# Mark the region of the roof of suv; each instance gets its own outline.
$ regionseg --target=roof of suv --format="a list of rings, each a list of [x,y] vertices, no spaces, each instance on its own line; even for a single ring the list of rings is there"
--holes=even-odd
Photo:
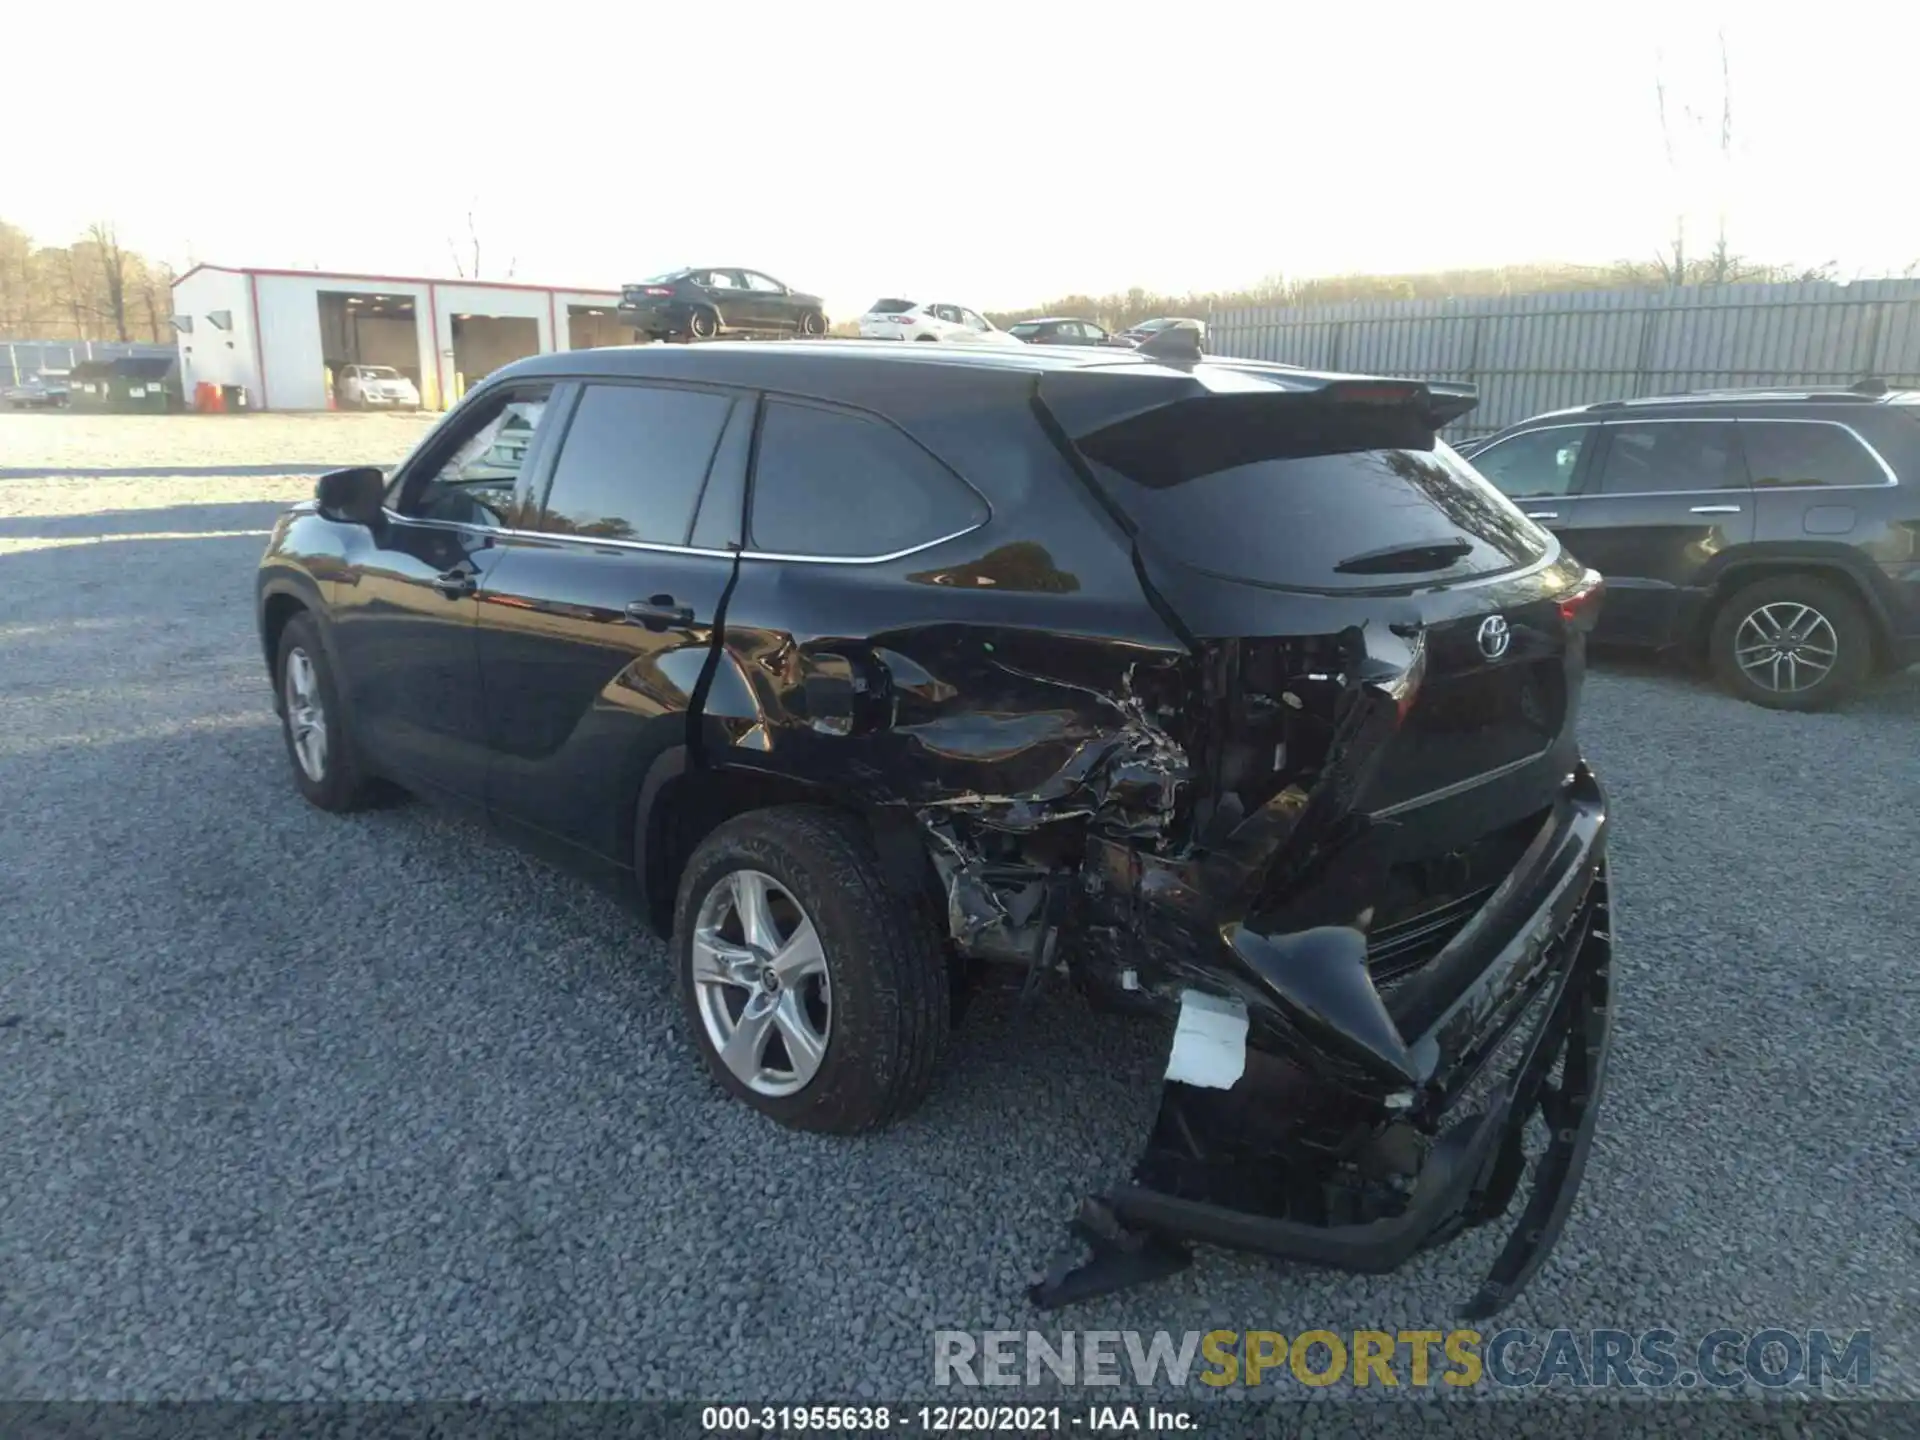
[[[533,377],[683,377],[716,383],[797,384],[831,366],[916,366],[965,371],[1042,373],[1099,369],[1117,374],[1129,372],[1167,377],[1232,371],[1255,375],[1289,388],[1312,389],[1336,379],[1372,378],[1308,371],[1271,362],[1207,357],[1193,365],[1175,368],[1135,351],[1121,348],[911,346],[894,341],[824,340],[735,341],[701,345],[636,345],[552,352],[516,361],[489,376],[489,381]]]
[[[1529,417],[1523,424],[1578,415],[1602,417],[1610,413],[1713,411],[1744,406],[1793,407],[1799,405],[1874,406],[1892,404],[1920,404],[1920,391],[1885,387],[1875,382],[1864,382],[1853,387],[1763,387],[1722,389],[1604,401],[1552,411]]]

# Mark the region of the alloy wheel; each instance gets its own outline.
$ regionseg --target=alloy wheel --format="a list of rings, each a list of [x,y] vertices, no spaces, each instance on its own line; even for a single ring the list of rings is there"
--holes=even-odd
[[[318,785],[325,780],[328,737],[325,709],[316,668],[305,649],[295,647],[288,652],[283,685],[288,730],[297,763],[310,781]]]
[[[1761,606],[1747,615],[1736,630],[1733,648],[1735,662],[1752,683],[1775,694],[1808,691],[1826,679],[1839,656],[1839,640],[1832,622],[1815,608],[1795,601],[1779,601]]]
[[[724,1065],[743,1084],[758,1094],[776,1098],[795,1094],[813,1080],[825,1058],[833,1021],[826,955],[811,918],[784,885],[758,870],[741,869],[730,872],[709,890],[696,917],[691,946],[696,1005],[708,1039]]]

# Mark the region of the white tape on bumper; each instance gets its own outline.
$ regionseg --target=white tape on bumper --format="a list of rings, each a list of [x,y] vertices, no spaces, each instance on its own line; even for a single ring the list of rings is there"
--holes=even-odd
[[[1166,1080],[1208,1088],[1231,1089],[1245,1071],[1248,1014],[1243,1004],[1235,999],[1189,990],[1182,992],[1178,1021],[1166,1072]]]

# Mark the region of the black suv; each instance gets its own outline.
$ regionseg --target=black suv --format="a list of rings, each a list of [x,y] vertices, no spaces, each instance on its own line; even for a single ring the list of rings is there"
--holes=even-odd
[[[1596,640],[1704,653],[1721,683],[1736,695],[1769,707],[1804,710],[1834,705],[1874,672],[1897,669],[1920,659],[1920,395],[1868,382],[1848,390],[1727,391],[1595,404],[1535,417],[1465,449],[1477,469],[1607,578],[1609,597]]]
[[[821,297],[799,292],[763,272],[737,267],[692,267],[671,271],[624,287],[615,315],[641,338],[656,340],[707,340],[726,334],[824,336],[829,328]]]
[[[1191,330],[1133,351],[993,350],[830,342],[595,349],[528,358],[489,376],[397,469],[336,471],[276,526],[258,573],[258,625],[298,789],[322,809],[352,809],[386,781],[463,806],[547,856],[617,885],[672,948],[688,1034],[721,1087],[787,1126],[851,1133],[899,1118],[929,1090],[956,1004],[993,973],[1029,989],[1060,977],[1106,1005],[1178,1015],[1159,1125],[1131,1183],[1089,1204],[1090,1266],[1052,1275],[1035,1297],[1056,1304],[1183,1263],[1190,1238],[1379,1270],[1507,1209],[1525,1173],[1522,1134],[1535,1111],[1552,1127],[1525,1219],[1475,1303],[1496,1310],[1529,1276],[1559,1232],[1593,1132],[1609,1017],[1605,803],[1575,741],[1585,639],[1602,591],[1589,573],[1434,437],[1474,401],[1469,390],[1201,359]]]

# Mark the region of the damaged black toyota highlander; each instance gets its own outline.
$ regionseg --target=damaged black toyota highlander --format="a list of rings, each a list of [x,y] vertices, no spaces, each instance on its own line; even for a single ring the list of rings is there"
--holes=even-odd
[[[1039,1304],[1063,1304],[1183,1265],[1193,1240],[1357,1270],[1383,1270],[1523,1202],[1518,1225],[1467,1310],[1490,1314],[1527,1283],[1564,1224],[1593,1135],[1610,1026],[1605,802],[1575,740],[1585,645],[1603,586],[1435,437],[1474,403],[1471,389],[1204,358],[1178,329],[1128,354],[1035,347],[991,354],[832,342],[588,350],[527,359],[488,377],[396,471],[337,471],[277,526],[258,574],[258,620],[296,785],[323,809],[351,809],[391,783],[467,808],[522,842],[624,889],[673,948],[689,1033],[721,1086],[784,1125],[850,1133],[902,1116],[929,1088],[957,1006],[986,967],[1008,967],[1025,989],[1060,977],[1099,1003],[1168,1015],[1175,1030],[1158,1120],[1130,1181],[1086,1203],[1074,1227],[1091,1252],[1034,1287]]]

